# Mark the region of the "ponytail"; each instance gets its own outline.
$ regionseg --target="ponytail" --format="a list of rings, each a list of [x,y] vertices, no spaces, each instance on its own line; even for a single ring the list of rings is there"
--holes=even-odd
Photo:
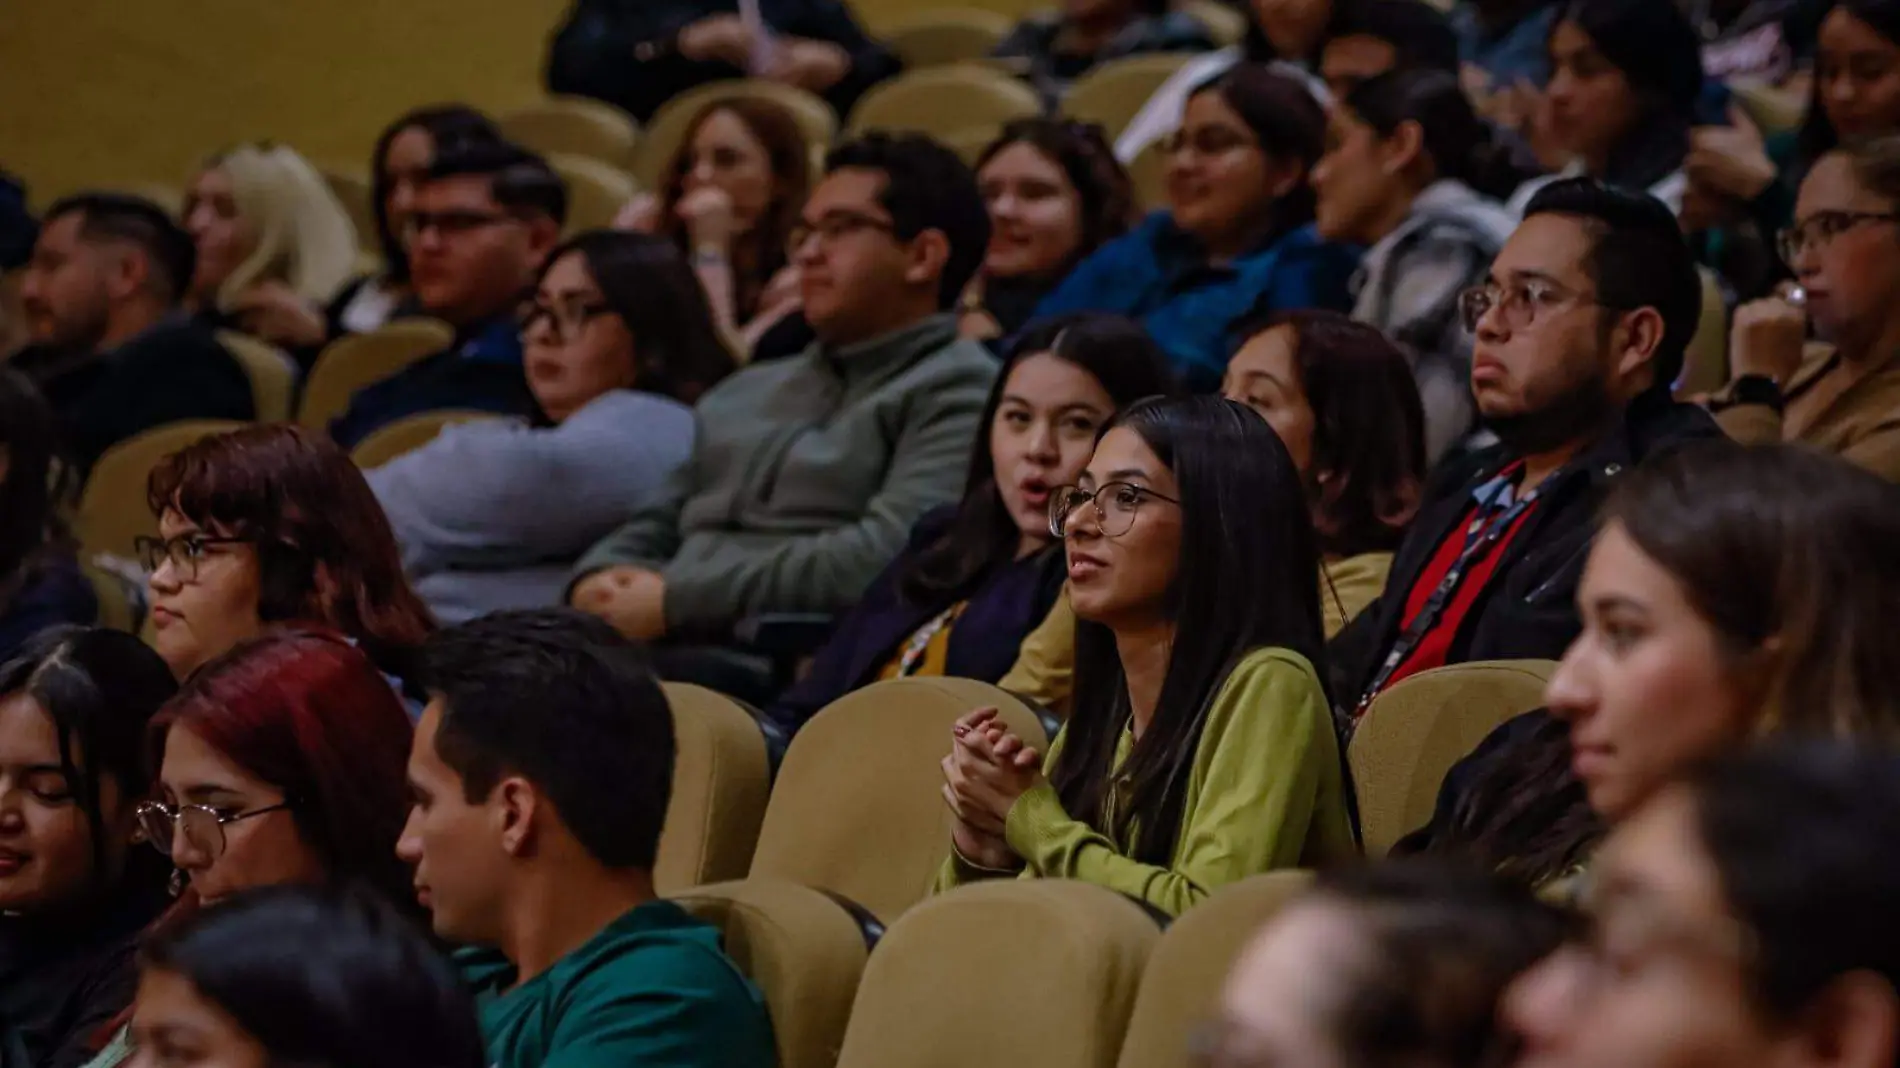
[[[1434,69],[1406,69],[1379,75],[1357,85],[1344,97],[1346,106],[1382,137],[1391,137],[1405,121],[1417,123],[1422,131],[1422,146],[1438,178],[1457,180],[1487,196],[1504,200],[1527,176],[1518,167],[1508,146],[1500,142],[1489,125],[1475,113],[1454,74]]]

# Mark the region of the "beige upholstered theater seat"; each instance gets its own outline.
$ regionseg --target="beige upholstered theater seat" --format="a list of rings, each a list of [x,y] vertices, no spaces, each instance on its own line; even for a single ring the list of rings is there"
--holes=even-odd
[[[1005,1065],[1041,1068],[1110,1068],[1115,1065],[1141,976],[1161,932],[1145,908],[1119,894],[1092,884],[1059,880],[1002,880],[963,887],[917,906],[892,925],[870,958],[852,1012],[838,1068],[1000,1068]]]
[[[999,128],[1012,120],[1037,116],[1042,105],[1035,92],[1018,79],[988,65],[961,63],[904,73],[869,89],[857,103],[849,117],[848,130],[855,135],[872,130],[919,132],[937,137],[948,137],[973,128]]]
[[[742,878],[749,868],[770,789],[770,767],[764,737],[751,715],[731,698],[698,686],[670,682],[664,688],[674,718],[677,754],[672,791],[654,873],[656,888],[663,895],[678,893],[692,887]]]
[[[370,433],[351,450],[351,457],[358,467],[367,471],[431,442],[446,427],[472,421],[503,418],[491,412],[457,409],[443,409],[423,412],[394,421]]]
[[[296,390],[297,368],[293,359],[282,350],[267,342],[235,330],[221,330],[216,333],[217,340],[241,366],[251,384],[256,420],[268,423],[284,422],[290,419]]]
[[[94,465],[83,490],[76,515],[75,530],[86,554],[105,553],[129,559],[135,555],[134,542],[138,536],[156,536],[158,524],[146,501],[148,475],[160,460],[204,437],[243,427],[243,423],[226,420],[188,420],[162,425],[125,440],[106,450]]]
[[[881,42],[903,61],[905,69],[914,70],[960,62],[980,60],[988,56],[1011,30],[1013,22],[1007,17],[994,11],[958,6],[931,6],[906,17],[880,34]]]
[[[1076,80],[1062,101],[1062,113],[1078,121],[1102,125],[1111,144],[1159,88],[1195,56],[1184,53],[1163,53],[1123,57],[1092,69]]]
[[[432,318],[397,319],[372,332],[345,336],[330,343],[318,356],[308,376],[298,414],[299,423],[314,430],[326,430],[330,422],[346,411],[354,392],[391,376],[427,356],[443,350],[453,343],[455,333],[447,324]]]
[[[887,923],[924,898],[949,848],[950,815],[941,796],[941,759],[950,752],[954,721],[976,706],[998,705],[1003,720],[1028,743],[1042,748],[1048,743],[1039,721],[1022,704],[993,689],[998,700],[978,699],[967,684],[915,678],[880,682],[842,697],[809,721],[792,741],[778,774],[766,812],[750,874],[752,878],[777,877],[832,891],[857,903]]]
[[[617,168],[626,169],[632,165],[639,134],[638,124],[626,113],[609,104],[578,96],[554,95],[543,100],[505,113],[496,120],[506,138],[541,155],[565,154],[588,157]]]

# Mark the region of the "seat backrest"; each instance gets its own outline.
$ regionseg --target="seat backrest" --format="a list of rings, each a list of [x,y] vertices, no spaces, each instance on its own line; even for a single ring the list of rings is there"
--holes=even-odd
[[[328,186],[346,211],[355,229],[359,245],[370,248],[376,245],[378,232],[373,205],[373,187],[369,177],[359,166],[343,166],[325,165],[319,168]]]
[[[1556,666],[1553,661],[1524,660],[1468,663],[1437,668],[1406,678],[1379,695],[1367,710],[1347,749],[1356,792],[1366,855],[1382,857],[1399,838],[1429,822],[1446,773],[1504,721],[1542,706],[1545,687]]]
[[[1032,1065],[1036,1068],[1108,1068],[1115,1063],[1143,969],[1160,935],[1151,916],[1131,899],[1093,884],[1062,880],[1002,880],[963,887],[917,906],[892,926],[873,952],[858,991],[838,1068],[988,1068],[993,1065]]]
[[[1021,81],[988,65],[956,64],[909,72],[875,86],[861,97],[851,114],[848,126],[854,135],[875,129],[918,132],[944,138],[974,127],[995,128],[1013,120],[1038,115],[1042,108],[1036,93]]]
[[[751,870],[751,877],[777,877],[840,893],[888,923],[927,895],[935,873],[949,852],[950,815],[941,797],[941,759],[950,753],[954,721],[978,706],[997,705],[1005,722],[1027,743],[1043,748],[1048,741],[1036,716],[996,689],[997,700],[975,700],[968,688],[938,680],[913,678],[881,682],[844,696],[813,717],[795,736],[780,767],[767,808]]]
[[[1721,389],[1728,380],[1728,314],[1720,285],[1714,272],[1708,268],[1699,266],[1702,305],[1696,329],[1687,347],[1678,393],[1686,397]]]
[[[283,422],[290,419],[296,388],[297,368],[293,358],[275,346],[252,336],[233,330],[221,330],[216,333],[217,340],[243,368],[252,388],[256,418],[260,422]]]
[[[569,235],[610,226],[618,212],[636,195],[639,187],[630,174],[618,167],[587,156],[553,153],[547,156],[548,162],[566,184],[568,197],[565,233]]]
[[[351,450],[351,457],[360,469],[367,471],[430,442],[447,426],[474,421],[501,418],[492,412],[456,409],[444,409],[419,413],[390,423],[369,434]]]
[[[780,880],[752,879],[698,887],[671,898],[693,915],[722,929],[724,950],[763,992],[772,1021],[779,1068],[834,1068],[868,953],[859,925],[842,906],[819,891]]]
[[[453,343],[454,331],[445,323],[430,318],[396,319],[371,332],[344,336],[329,344],[317,357],[308,376],[298,414],[299,424],[321,431],[346,411],[354,392],[391,376],[420,359],[443,350]]]
[[[1195,1028],[1216,1016],[1224,979],[1253,934],[1288,902],[1304,891],[1311,882],[1311,872],[1281,871],[1252,877],[1222,888],[1178,918],[1162,936],[1149,959],[1132,1012],[1119,1061],[1120,1068],[1194,1068],[1189,1045]]]
[[[1112,142],[1161,86],[1194,56],[1184,53],[1163,53],[1125,57],[1102,64],[1078,78],[1062,101],[1062,113],[1077,120],[1101,125]]]
[[[933,7],[919,12],[881,32],[880,38],[887,48],[903,60],[905,69],[910,70],[980,59],[988,56],[1011,30],[1011,19],[995,11],[965,7]]]
[[[749,868],[770,789],[770,770],[764,737],[752,716],[731,698],[698,686],[670,682],[664,687],[674,720],[677,755],[672,790],[654,873],[655,886],[663,896],[700,885],[743,878]]]
[[[160,460],[204,437],[243,427],[243,423],[225,420],[189,420],[166,424],[126,439],[106,450],[94,465],[83,489],[75,519],[75,531],[86,554],[105,553],[124,558],[133,558],[136,537],[157,535],[157,519],[146,505],[147,476]]]
[[[788,110],[811,144],[821,149],[834,139],[838,126],[837,115],[823,99],[803,90],[762,79],[725,79],[697,86],[670,99],[651,116],[638,149],[634,175],[644,188],[658,195],[664,188],[665,171],[697,115],[712,102],[733,97],[767,98]]]
[[[638,125],[628,114],[606,103],[579,96],[557,95],[537,103],[503,114],[497,121],[506,139],[543,155],[564,154],[592,158],[616,168],[630,168],[639,134]]]
[[[1173,6],[1176,10],[1192,16],[1202,23],[1215,43],[1221,47],[1231,47],[1241,44],[1246,35],[1249,24],[1248,18],[1238,9],[1216,0],[1181,0]]]

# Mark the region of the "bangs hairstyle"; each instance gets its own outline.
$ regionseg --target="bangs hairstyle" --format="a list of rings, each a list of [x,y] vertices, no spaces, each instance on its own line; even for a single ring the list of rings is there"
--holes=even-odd
[[[249,289],[264,281],[282,282],[300,297],[320,305],[327,302],[352,274],[357,253],[357,235],[348,214],[321,174],[299,154],[285,145],[242,145],[213,158],[204,169],[221,171],[231,183],[236,214],[256,232],[255,246],[219,287],[214,299],[219,308],[229,312]],[[194,202],[189,198],[181,215],[189,218]]]
[[[693,117],[665,173],[661,215],[667,235],[681,251],[690,249],[690,236],[675,210],[685,193],[685,181],[693,165],[693,142],[702,127],[716,115],[732,115],[765,150],[773,182],[772,198],[752,231],[742,238],[756,257],[738,301],[742,319],[751,317],[765,282],[786,265],[786,246],[812,185],[812,153],[802,128],[787,107],[767,99],[739,97],[711,102]]]
[[[720,337],[702,286],[676,247],[667,240],[650,235],[607,230],[586,231],[557,247],[545,258],[536,287],[553,265],[570,252],[579,254],[608,308],[620,319],[632,335],[636,366],[634,388],[690,404],[736,368],[733,356]]]
[[[947,597],[960,599],[970,594],[996,567],[1013,560],[1022,542],[1022,532],[1003,503],[990,446],[991,432],[1013,371],[1023,360],[1046,352],[1087,372],[1108,394],[1117,411],[1143,398],[1174,394],[1176,382],[1166,354],[1138,324],[1117,315],[1085,313],[1050,318],[1029,326],[1014,342],[987,399],[957,515],[942,537],[919,554],[900,581],[900,590],[912,603],[933,604]]]
[[[1605,504],[1603,522],[1620,526],[1644,554],[1671,575],[1694,610],[1715,630],[1733,662],[1766,667],[1757,733],[1788,731],[1900,741],[1900,656],[1894,655],[1894,611],[1900,597],[1900,488],[1837,457],[1794,445],[1745,447],[1719,441],[1686,445],[1620,478]]]
[[[414,129],[425,133],[431,141],[431,155],[457,151],[463,144],[500,142],[502,138],[499,128],[489,116],[471,107],[451,104],[427,107],[407,113],[389,126],[378,137],[371,158],[372,206],[384,272],[391,283],[406,284],[409,279],[407,253],[388,216],[387,203],[394,184],[388,172],[388,157],[392,143],[404,132]]]
[[[394,852],[410,806],[406,769],[413,730],[403,705],[376,666],[341,634],[317,628],[278,630],[239,645],[195,673],[152,720],[151,753],[162,754],[169,731],[182,727],[254,777],[282,791],[303,840],[322,858],[333,882],[364,881],[392,903],[414,907],[410,871]]]
[[[1075,695],[1063,754],[1050,778],[1066,810],[1117,842],[1132,842],[1131,858],[1151,865],[1168,865],[1175,849],[1192,765],[1212,700],[1242,656],[1264,647],[1283,647],[1304,656],[1324,679],[1318,573],[1320,560],[1299,477],[1279,436],[1254,411],[1216,396],[1138,402],[1106,425],[1102,434],[1121,426],[1137,434],[1176,478],[1180,496],[1181,546],[1165,610],[1177,628],[1154,716],[1119,771],[1111,774],[1120,737],[1131,716],[1124,673],[1113,632],[1106,625],[1079,620],[1076,631]]]
[[[202,439],[160,461],[148,479],[147,503],[156,517],[170,510],[208,532],[256,541],[260,570],[259,616],[264,622],[305,621],[326,623],[358,642],[377,664],[400,677],[410,674],[414,653],[435,626],[429,611],[408,584],[389,522],[359,469],[340,448],[326,438],[294,425],[253,425]]]
[[[1198,85],[1189,98],[1214,91],[1254,134],[1260,148],[1269,158],[1298,161],[1303,177],[1324,154],[1326,115],[1305,84],[1294,77],[1260,64],[1243,63]],[[1316,195],[1304,176],[1292,191],[1276,200],[1273,217],[1277,235],[1313,221]]]
[[[1061,170],[1077,194],[1082,232],[1076,251],[1062,268],[1062,273],[1106,243],[1126,233],[1140,215],[1131,180],[1112,150],[1101,125],[1048,118],[1025,118],[1006,123],[999,137],[983,150],[975,168],[980,184],[982,171],[1005,150],[1018,144],[1030,147]]]

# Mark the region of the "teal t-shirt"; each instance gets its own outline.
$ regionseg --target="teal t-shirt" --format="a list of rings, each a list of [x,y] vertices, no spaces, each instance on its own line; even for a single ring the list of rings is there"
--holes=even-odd
[[[491,1063],[496,1068],[771,1068],[776,1060],[769,1019],[761,994],[722,951],[719,932],[670,902],[656,901],[633,908],[539,976],[513,987],[517,970],[500,952],[486,949],[462,950],[455,960],[476,999]]]

